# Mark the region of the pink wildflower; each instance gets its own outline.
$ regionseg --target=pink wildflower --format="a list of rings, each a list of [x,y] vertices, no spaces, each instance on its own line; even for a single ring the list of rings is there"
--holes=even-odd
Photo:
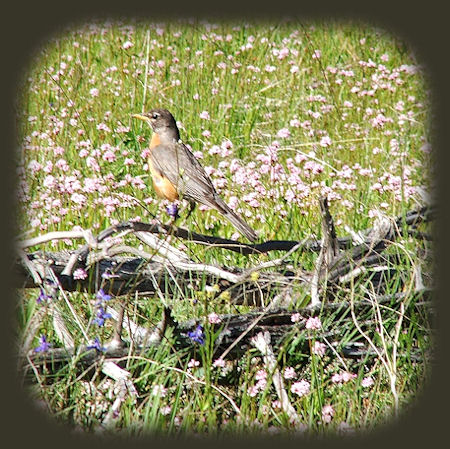
[[[362,379],[361,384],[361,385],[363,388],[367,388],[373,385],[374,383],[373,378],[369,376]]]
[[[283,375],[285,379],[292,379],[296,377],[296,373],[294,368],[292,367],[287,367],[286,369],[285,367],[284,373]]]
[[[213,362],[213,367],[222,368],[226,367],[225,366],[225,361],[221,358],[217,359]]]
[[[46,166],[45,164],[44,171],[47,173],[51,173],[53,169],[53,165],[52,161],[47,161]]]
[[[318,330],[321,329],[322,325],[321,321],[319,317],[309,317],[305,325],[306,329],[314,330]]]
[[[332,142],[329,136],[323,136],[320,141],[320,145],[323,147],[327,147],[331,146]]]
[[[73,274],[73,279],[76,280],[81,280],[86,279],[88,275],[87,274],[85,270],[81,268],[79,268],[75,270]]]
[[[258,370],[255,375],[255,379],[257,380],[266,379],[267,377],[267,372],[264,370]]]
[[[346,371],[340,373],[336,373],[331,377],[331,381],[334,383],[345,383],[351,380],[352,379],[357,377],[356,374],[351,373]]]
[[[54,155],[60,155],[64,154],[65,151],[63,147],[58,146],[54,148],[53,147],[53,151]]]
[[[250,386],[247,391],[247,392],[250,397],[254,397],[258,394],[259,390],[259,389],[255,384],[254,386]]]
[[[320,357],[322,357],[325,353],[326,349],[326,345],[324,343],[318,342],[316,341],[312,349],[312,352]]]
[[[380,113],[376,117],[371,120],[371,123],[374,128],[381,128],[390,120],[384,116],[384,115]]]
[[[69,166],[67,162],[63,159],[59,159],[55,164],[55,168],[56,167],[65,172],[66,172],[69,170]]]
[[[301,397],[309,393],[310,391],[310,384],[308,381],[302,380],[292,384],[290,389],[292,393],[294,393]]]
[[[84,205],[85,204],[87,199],[84,195],[77,193],[73,193],[71,196],[71,201],[72,201],[76,204],[80,205]]]
[[[325,405],[322,409],[322,420],[326,423],[330,423],[335,412],[332,406],[330,405]]]
[[[352,379],[357,377],[356,374],[345,371],[345,372],[342,373],[342,381],[345,383],[351,380]]]
[[[221,321],[221,319],[217,313],[213,312],[208,315],[208,322],[211,324],[219,324]]]
[[[275,409],[280,409],[281,407],[281,401],[279,400],[274,400],[272,403],[272,407]]]
[[[287,48],[285,47],[280,50],[278,54],[278,59],[282,60],[288,56],[290,52],[289,48]]]
[[[288,128],[283,128],[279,130],[277,134],[277,137],[284,138],[286,138],[290,136],[291,134]]]
[[[172,407],[170,405],[166,405],[164,406],[160,409],[160,413],[164,416],[166,416],[172,411]]]
[[[256,387],[261,391],[265,389],[267,384],[267,380],[265,378],[258,380],[258,381],[255,386]]]
[[[200,365],[200,362],[194,359],[191,359],[188,363],[188,367],[191,368],[196,367]]]
[[[38,162],[36,160],[32,160],[28,165],[28,167],[26,167],[34,173],[39,171],[42,169],[42,165]]]
[[[336,373],[331,377],[331,381],[334,383],[341,383],[342,381],[342,375],[338,373]]]
[[[165,397],[167,393],[167,389],[161,384],[157,384],[153,386],[152,391],[152,395],[155,396]]]
[[[86,158],[86,162],[87,166],[91,168],[94,171],[98,172],[100,171],[100,167],[97,161],[94,157],[90,156]]]
[[[104,123],[98,123],[100,124],[96,125],[96,129],[100,131],[104,131],[110,133],[111,131],[111,129]]]
[[[56,181],[55,177],[51,175],[47,175],[44,179],[44,187],[46,187],[50,189],[56,186]]]

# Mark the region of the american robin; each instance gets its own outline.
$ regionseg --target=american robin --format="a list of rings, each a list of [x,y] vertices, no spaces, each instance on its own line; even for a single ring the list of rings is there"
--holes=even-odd
[[[255,241],[258,234],[219,197],[210,179],[199,162],[188,148],[181,142],[179,131],[174,118],[168,110],[162,109],[154,109],[147,113],[133,115],[133,117],[147,122],[153,130],[150,146],[150,153],[148,162],[155,190],[159,197],[172,201],[182,198],[187,199],[193,208],[196,202],[216,209],[226,218],[247,238],[251,241]]]

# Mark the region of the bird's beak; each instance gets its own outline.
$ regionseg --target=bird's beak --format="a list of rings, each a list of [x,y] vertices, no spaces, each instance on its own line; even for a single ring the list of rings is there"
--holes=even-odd
[[[143,115],[139,114],[133,114],[132,117],[140,120],[148,122],[149,120],[149,118]]]

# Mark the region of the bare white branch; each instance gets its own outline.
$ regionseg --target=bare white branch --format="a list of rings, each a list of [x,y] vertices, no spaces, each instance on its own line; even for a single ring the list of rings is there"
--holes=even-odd
[[[74,230],[70,231],[58,231],[52,232],[33,238],[25,240],[18,242],[18,248],[24,249],[30,247],[35,246],[55,240],[72,239],[85,239],[89,246],[95,248],[97,244],[95,238],[90,230]]]
[[[253,345],[260,351],[263,356],[264,362],[269,373],[272,373],[272,381],[281,404],[282,409],[289,417],[291,421],[296,424],[300,422],[300,419],[294,408],[290,402],[289,398],[285,389],[283,379],[281,374],[277,367],[277,362],[270,343],[271,340],[270,333],[266,331],[265,333],[260,332],[251,340]]]

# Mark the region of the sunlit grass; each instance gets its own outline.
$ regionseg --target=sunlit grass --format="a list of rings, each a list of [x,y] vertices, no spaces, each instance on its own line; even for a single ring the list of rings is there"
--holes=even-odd
[[[67,31],[43,47],[24,76],[17,113],[21,142],[17,160],[19,215],[18,230],[28,237],[76,226],[98,232],[117,222],[133,219],[148,221],[154,216],[168,222],[164,203],[154,195],[144,156],[151,129],[131,119],[132,114],[158,107],[168,108],[177,119],[183,141],[190,146],[205,167],[222,197],[256,229],[262,239],[298,240],[321,233],[318,198],[327,194],[339,235],[372,227],[376,209],[396,217],[420,204],[419,187],[427,188],[431,162],[428,121],[429,105],[425,76],[409,47],[387,33],[356,24],[220,24],[174,22],[166,25],[139,23],[95,24]],[[208,345],[200,347],[195,355],[173,352],[174,339],[169,334],[161,346],[126,361],[139,394],[137,399],[123,404],[116,426],[135,434],[150,430],[166,433],[293,430],[287,416],[280,411],[268,374],[267,386],[252,396],[256,373],[264,368],[255,349],[224,368],[212,366],[217,355],[211,352],[213,336],[205,326]],[[378,358],[341,361],[332,351],[321,357],[313,353],[311,335],[293,332],[278,351],[279,368],[295,367],[296,380],[286,380],[286,389],[304,427],[315,432],[377,427],[393,411],[394,403],[385,369]],[[416,396],[426,376],[425,354],[430,345],[426,318],[416,311],[412,267],[422,263],[416,240],[405,238],[391,251],[401,259],[401,267],[387,260],[388,268],[401,268],[389,282],[386,294],[410,290],[399,340],[397,389],[401,405],[407,404]],[[94,429],[100,424],[114,394],[113,385],[97,373],[93,379],[80,379],[71,366],[42,389],[34,391],[60,419]],[[237,313],[251,309],[214,301],[203,285],[165,298],[179,321],[215,313]],[[42,304],[36,304],[37,292],[25,292],[19,308],[19,334],[25,336],[38,312],[43,314],[36,330],[34,344],[42,331],[55,347],[59,344]],[[252,266],[277,254],[247,257],[177,241],[193,260],[227,266]],[[202,233],[241,238],[218,213],[198,207],[186,222],[184,211],[178,223]],[[126,300],[131,319],[151,327],[162,315],[160,299],[129,296],[111,301],[112,306]],[[348,315],[321,316],[335,352],[345,343],[362,339]],[[82,318],[91,323],[95,315],[95,292],[70,294],[70,302]],[[362,300],[372,284],[368,278],[335,294],[339,301]],[[87,344],[67,306],[61,308],[77,344]],[[289,263],[311,271],[316,257],[295,253]],[[392,341],[399,315],[383,310],[383,323]],[[369,313],[360,319],[369,323],[370,337],[380,346],[375,313]],[[299,397],[289,389],[293,382],[304,379],[310,383],[310,393]],[[112,326],[109,322],[103,328],[89,327],[89,337],[111,338]],[[74,249],[73,241],[44,245],[47,251]],[[298,307],[309,302],[309,292],[293,289]],[[349,381],[333,383],[332,376],[344,372],[355,374]],[[321,412],[328,404],[335,410],[328,424]],[[154,397],[154,384],[167,388],[165,396]],[[422,353],[421,363],[408,357],[412,349]],[[239,405],[240,416],[218,389]],[[364,378],[373,379],[373,386],[361,386]],[[193,356],[201,365],[187,366]]]

